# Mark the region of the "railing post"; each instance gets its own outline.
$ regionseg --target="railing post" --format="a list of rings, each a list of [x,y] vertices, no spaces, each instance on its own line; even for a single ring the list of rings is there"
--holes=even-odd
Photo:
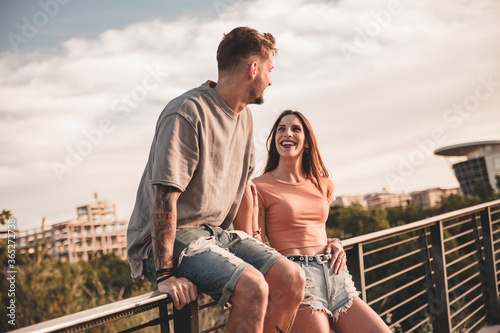
[[[427,236],[426,228],[421,229],[421,240],[422,250],[424,258],[424,264],[426,275],[426,280],[428,288],[427,291],[429,302],[429,310],[433,309],[430,307],[431,301],[436,299],[435,288],[434,277],[432,273],[432,267],[431,260],[430,247]],[[437,327],[437,317],[431,314],[430,319],[432,327]]]
[[[367,302],[365,283],[364,265],[363,250],[361,242],[353,245],[352,249],[348,250],[346,253],[349,272],[353,279],[356,289],[361,292],[361,297],[363,301]]]
[[[437,223],[430,227],[432,248],[433,265],[434,271],[435,294],[436,298],[431,300],[430,307],[431,314],[437,317],[436,318],[437,327],[433,327],[440,333],[446,332],[447,333],[452,331],[449,301],[448,288],[444,242],[444,237],[442,224],[442,220],[437,222]]]
[[[168,310],[168,303],[167,299],[164,300],[159,302],[159,306],[160,322],[160,332],[163,333],[170,333],[169,321]]]
[[[198,316],[198,298],[196,300],[184,306],[181,310],[177,310],[174,306],[174,333],[199,333]]]
[[[483,292],[485,297],[486,319],[487,323],[491,325],[500,324],[500,314],[498,282],[497,280],[494,249],[490,207],[488,207],[481,211],[480,215],[482,230],[484,253],[484,276],[485,280],[483,284]]]

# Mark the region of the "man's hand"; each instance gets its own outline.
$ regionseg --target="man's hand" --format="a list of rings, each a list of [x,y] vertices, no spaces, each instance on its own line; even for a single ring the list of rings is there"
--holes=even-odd
[[[328,254],[332,253],[332,258],[330,264],[330,268],[335,265],[334,272],[335,274],[339,274],[342,269],[346,266],[346,260],[347,262],[346,254],[344,250],[340,241],[336,239],[332,240],[333,239],[328,239],[328,244],[324,254]]]
[[[159,283],[158,286],[158,290],[162,293],[169,294],[173,301],[173,303],[176,309],[180,310],[186,305],[197,299],[197,288],[191,281],[183,277],[177,278],[173,276],[166,280]]]

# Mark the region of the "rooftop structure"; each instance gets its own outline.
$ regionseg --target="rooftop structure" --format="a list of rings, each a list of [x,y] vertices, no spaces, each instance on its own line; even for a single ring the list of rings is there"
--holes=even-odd
[[[479,186],[488,184],[496,191],[500,190],[497,186],[496,176],[500,176],[500,140],[491,140],[489,141],[482,141],[458,144],[440,148],[433,152],[437,155],[448,157],[461,157],[462,161],[453,164],[453,169],[456,177],[460,184],[460,187],[463,194],[473,194],[475,186]]]

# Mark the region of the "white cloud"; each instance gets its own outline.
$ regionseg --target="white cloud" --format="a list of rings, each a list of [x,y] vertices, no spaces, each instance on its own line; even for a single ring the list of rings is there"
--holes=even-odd
[[[216,79],[215,51],[223,33],[239,25],[251,26],[276,36],[279,54],[273,74],[273,84],[266,92],[264,106],[253,106],[258,160],[261,166],[265,157],[265,139],[276,115],[285,108],[299,109],[308,117],[313,125],[326,163],[334,177],[339,193],[365,193],[378,190],[387,185],[383,172],[397,170],[399,161],[419,148],[417,143],[430,137],[433,128],[442,128],[447,134],[442,145],[479,139],[498,139],[500,87],[454,129],[442,118],[445,111],[474,92],[479,76],[492,75],[496,82],[500,82],[499,4],[494,1],[401,2],[401,10],[385,18],[388,23],[369,39],[362,32],[388,10],[390,1],[271,1],[258,0],[240,2],[236,1],[214,20],[201,17],[184,16],[172,21],[157,20],[138,22],[123,29],[108,30],[93,39],[74,38],[66,41],[58,49],[34,51],[28,54],[0,53],[0,122],[2,129],[0,148],[2,159],[0,166],[4,190],[0,197],[5,208],[13,210],[25,227],[37,225],[44,215],[51,222],[74,216],[74,207],[91,201],[94,191],[116,203],[122,218],[128,218],[146,159],[158,114],[170,99],[208,79]],[[441,158],[429,155],[399,187],[407,191],[434,186],[455,186],[456,182]],[[89,154],[59,182],[51,166],[54,161],[65,164],[69,148],[77,149],[79,143],[88,139],[82,132],[96,130],[103,119],[108,119],[113,129],[102,135]],[[162,73],[158,81],[147,81],[154,89],[140,89],[151,70]],[[342,42],[357,46],[349,63],[341,48]],[[116,111],[117,101],[128,110],[125,114]],[[370,40],[365,46],[360,40]]]

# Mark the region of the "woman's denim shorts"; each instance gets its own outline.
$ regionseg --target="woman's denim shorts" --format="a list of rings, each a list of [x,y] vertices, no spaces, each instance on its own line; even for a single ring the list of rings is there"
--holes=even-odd
[[[356,290],[351,276],[345,266],[338,275],[334,273],[334,267],[330,268],[330,260],[325,261],[319,258],[323,256],[303,256],[303,261],[297,261],[297,256],[286,256],[289,257],[294,257],[296,263],[301,266],[305,273],[306,277],[306,283],[304,293],[304,298],[301,304],[306,305],[313,311],[322,311],[335,321],[339,315],[347,311],[353,303],[353,299],[359,294]],[[301,307],[299,311],[307,310],[307,308]]]
[[[242,273],[246,268],[253,266],[265,275],[274,263],[283,256],[273,249],[251,237],[242,231],[227,231],[220,228],[206,225],[196,228],[177,230],[174,246],[174,276],[179,277],[185,277],[195,284],[199,291],[209,295],[216,300],[223,307],[227,304]],[[144,274],[152,283],[157,284],[155,267],[152,252],[148,259],[144,259]]]

